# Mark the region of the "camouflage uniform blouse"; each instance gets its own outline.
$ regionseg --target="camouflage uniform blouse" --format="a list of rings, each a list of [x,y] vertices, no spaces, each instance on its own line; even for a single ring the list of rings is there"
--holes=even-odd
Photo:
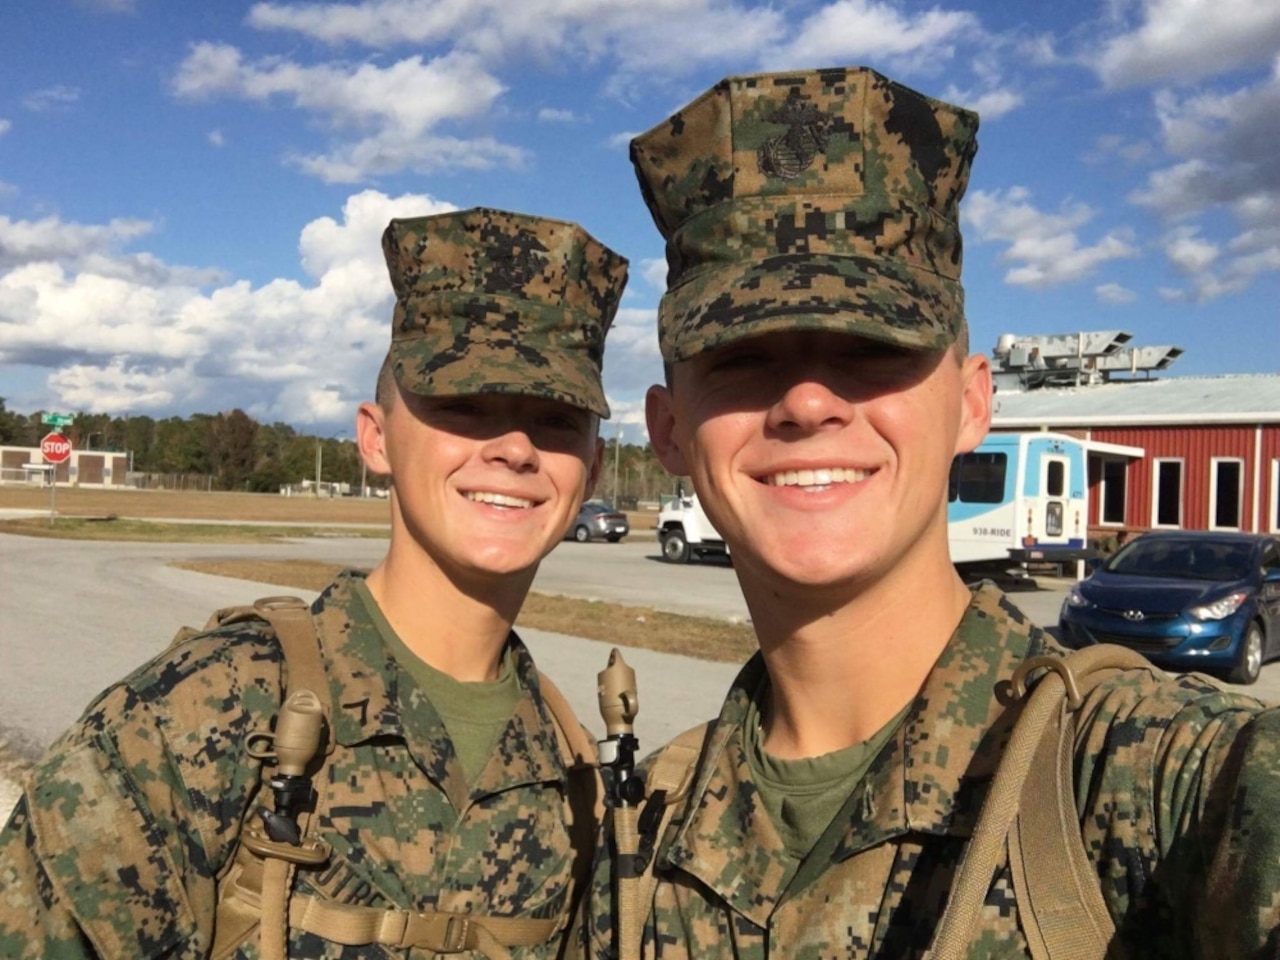
[[[748,664],[730,691],[695,780],[693,808],[673,821],[657,852],[659,882],[644,935],[644,956],[660,958],[770,958],[902,960],[921,956],[928,946],[1009,731],[991,689],[1027,656],[1064,652],[989,585],[981,587],[910,711],[787,889],[779,889],[786,853],[766,810],[758,803],[743,750],[742,721],[764,666],[758,656]],[[1094,692],[1086,702],[1076,750],[1077,798],[1083,836],[1127,956],[1158,958],[1243,958],[1276,949],[1280,897],[1280,713],[1195,675],[1176,679],[1138,669]],[[1007,863],[992,879],[972,958],[1028,958]],[[598,959],[610,954],[610,863],[599,859],[585,919],[572,947]]]
[[[208,956],[214,924],[215,878],[234,850],[240,824],[271,792],[254,801],[258,766],[245,755],[245,734],[267,727],[281,699],[281,653],[251,624],[231,625],[179,644],[104,693],[29,773],[25,793],[0,838],[0,957],[196,958]],[[337,746],[317,787],[328,793],[319,835],[334,847],[327,865],[298,871],[296,890],[351,904],[418,910],[432,909],[555,919],[564,908],[570,882],[570,840],[565,824],[566,771],[531,658],[519,640],[512,637],[523,696],[489,759],[469,788],[439,716],[406,671],[398,669],[353,591],[349,573],[331,585],[315,604],[334,705]],[[342,947],[291,930],[290,956],[372,958],[394,955],[380,947]],[[555,942],[546,948],[513,950],[514,957],[555,954]],[[235,957],[257,956],[255,935]]]

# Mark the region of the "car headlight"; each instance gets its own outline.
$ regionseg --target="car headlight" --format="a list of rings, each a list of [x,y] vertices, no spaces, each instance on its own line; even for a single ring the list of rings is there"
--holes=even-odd
[[[1092,607],[1094,604],[1085,597],[1078,586],[1073,586],[1070,590],[1066,598],[1066,602],[1067,606],[1078,609]]]
[[[1246,592],[1236,592],[1211,603],[1190,608],[1187,613],[1198,620],[1221,620],[1234,614],[1250,595]]]

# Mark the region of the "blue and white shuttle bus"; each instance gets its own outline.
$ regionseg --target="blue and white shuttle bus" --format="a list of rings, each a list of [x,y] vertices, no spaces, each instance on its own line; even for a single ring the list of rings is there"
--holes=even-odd
[[[1142,449],[1084,440],[1050,432],[990,434],[975,451],[956,457],[951,469],[948,496],[949,538],[953,562],[959,565],[1026,563],[1067,563],[1095,557],[1088,540],[1088,453],[1095,452],[1128,457],[1142,457]]]

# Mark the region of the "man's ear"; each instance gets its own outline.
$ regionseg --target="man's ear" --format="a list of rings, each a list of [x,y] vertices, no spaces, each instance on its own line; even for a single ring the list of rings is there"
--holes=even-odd
[[[989,431],[993,409],[993,386],[990,361],[984,354],[976,353],[968,356],[961,367],[962,390],[959,431],[955,450],[957,454],[972,451],[981,443]]]
[[[389,475],[393,472],[387,450],[387,414],[379,404],[366,402],[358,408],[356,420],[356,433],[359,452],[367,468],[372,472],[383,475]]]
[[[676,440],[675,433],[676,424],[674,402],[670,389],[661,385],[653,385],[647,391],[645,408],[648,431],[651,445],[659,461],[668,472],[678,476],[688,476],[690,471],[685,457]]]

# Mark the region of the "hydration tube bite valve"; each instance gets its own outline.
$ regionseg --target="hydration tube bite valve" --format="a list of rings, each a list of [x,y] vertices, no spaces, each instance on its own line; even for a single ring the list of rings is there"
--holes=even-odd
[[[635,765],[639,744],[634,732],[633,723],[639,709],[635,673],[616,648],[611,651],[606,669],[598,674],[598,699],[600,711],[605,723],[606,738],[598,743],[606,797],[610,805],[621,807],[635,806],[645,798],[645,787],[643,779],[635,776]]]
[[[259,810],[267,836],[273,841],[298,846],[301,842],[301,834],[297,819],[299,811],[313,799],[314,789],[304,770],[319,750],[324,717],[319,698],[309,690],[301,690],[290,695],[280,710],[274,735],[274,751],[278,770],[267,783],[274,795],[274,811]]]

